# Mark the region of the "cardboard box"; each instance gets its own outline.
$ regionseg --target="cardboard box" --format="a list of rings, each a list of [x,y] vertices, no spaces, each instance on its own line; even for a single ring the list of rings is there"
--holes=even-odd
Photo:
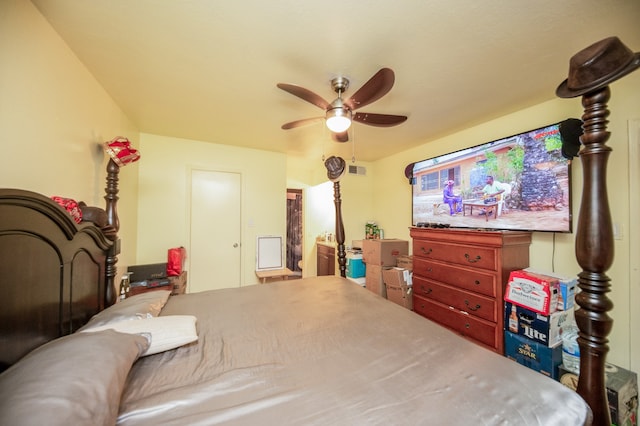
[[[138,265],[128,266],[127,272],[131,273],[130,278],[130,282],[138,282],[146,280],[154,280],[163,278],[167,277],[167,262],[163,263],[149,264],[142,265]]]
[[[411,255],[399,255],[396,260],[396,265],[397,267],[406,269],[410,271],[414,270],[413,269],[413,256]]]
[[[383,270],[389,268],[378,265],[368,264],[366,265],[365,288],[380,296],[385,298],[387,297],[386,290],[383,279]]]
[[[612,424],[618,426],[633,426],[637,425],[638,406],[638,393],[637,374],[606,362],[605,367],[605,383]],[[559,368],[559,381],[566,386],[574,390],[577,390],[578,379],[578,375],[565,369],[562,365]]]
[[[549,315],[557,310],[559,285],[559,280],[556,278],[523,270],[518,270],[510,273],[504,299],[507,301],[545,315]]]
[[[183,271],[180,275],[168,277],[171,283],[172,287],[172,295],[184,294],[186,292],[187,276],[187,271]]]
[[[385,285],[387,298],[389,300],[408,309],[412,310],[412,295],[411,291],[412,277],[412,272],[406,269],[395,267],[397,268],[383,269],[383,280]]]
[[[376,265],[392,267],[397,266],[397,257],[401,255],[407,255],[409,246],[407,240],[391,239],[378,239],[374,240],[363,240],[362,249],[364,263],[368,265]]]
[[[544,315],[522,307],[509,302],[505,302],[504,317],[504,321],[505,329],[513,333],[526,337],[549,347],[553,347],[562,343],[562,337],[563,327],[573,321],[574,313],[573,308],[567,311],[557,311],[549,315]]]
[[[356,278],[365,277],[365,265],[363,261],[363,257],[361,253],[355,253],[347,253],[346,258],[346,276],[350,278]]]
[[[559,376],[559,367],[562,363],[562,345],[558,345],[552,348],[547,347],[546,345],[505,330],[505,356],[529,368],[539,372],[557,380]]]
[[[559,281],[559,288],[557,310],[569,310],[575,306],[575,296],[578,289],[577,283],[578,285],[577,277],[568,277],[553,273],[543,272],[535,270],[531,268],[524,269],[529,272],[542,274],[557,278]]]

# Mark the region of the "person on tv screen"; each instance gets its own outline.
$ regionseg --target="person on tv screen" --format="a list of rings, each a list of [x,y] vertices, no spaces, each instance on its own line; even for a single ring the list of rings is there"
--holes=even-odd
[[[454,215],[458,213],[462,212],[462,197],[459,195],[455,195],[453,188],[455,182],[452,180],[448,180],[443,191],[443,202],[449,205],[450,211],[450,215]]]
[[[499,182],[494,180],[493,176],[489,175],[486,179],[486,185],[482,188],[483,197],[485,204],[494,202],[498,201],[501,194],[505,192],[503,185]]]

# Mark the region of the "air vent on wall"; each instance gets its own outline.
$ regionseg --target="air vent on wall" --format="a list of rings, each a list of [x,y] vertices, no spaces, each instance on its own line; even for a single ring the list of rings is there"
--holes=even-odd
[[[348,168],[348,173],[354,175],[360,175],[365,176],[366,174],[366,167],[362,166],[349,165]]]

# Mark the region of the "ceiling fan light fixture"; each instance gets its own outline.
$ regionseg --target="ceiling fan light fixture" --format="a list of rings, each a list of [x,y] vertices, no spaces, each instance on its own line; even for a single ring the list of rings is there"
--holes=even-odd
[[[330,131],[337,133],[341,133],[345,131],[350,127],[351,123],[351,111],[344,108],[340,107],[328,110],[326,114],[326,124]]]

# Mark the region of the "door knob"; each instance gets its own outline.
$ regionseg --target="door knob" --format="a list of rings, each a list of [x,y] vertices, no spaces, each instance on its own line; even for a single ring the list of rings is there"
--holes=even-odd
[[[238,243],[234,243],[233,246],[235,248],[236,248],[240,245]]]

